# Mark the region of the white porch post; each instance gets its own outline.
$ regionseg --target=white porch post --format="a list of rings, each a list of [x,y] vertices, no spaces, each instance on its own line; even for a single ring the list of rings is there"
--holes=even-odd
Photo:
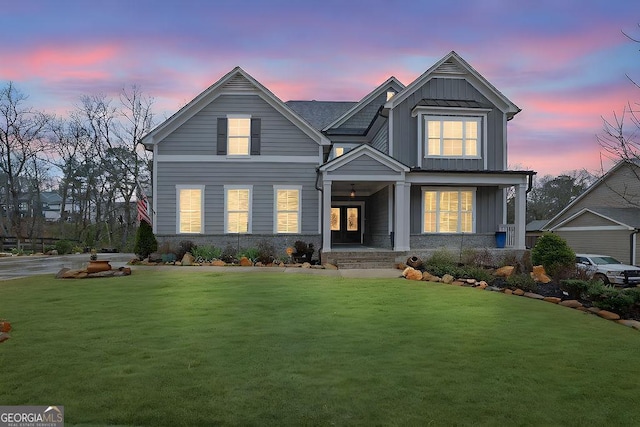
[[[399,181],[395,183],[394,230],[394,251],[410,251],[410,210],[409,206],[410,200],[410,184],[403,181]]]
[[[322,239],[322,251],[326,253],[327,252],[331,252],[331,191],[332,183],[331,181],[323,180],[322,204],[323,214],[323,224],[322,228],[323,232]]]
[[[526,214],[526,184],[519,184],[515,186],[516,193],[515,194],[515,239],[514,243],[515,249],[525,249]]]

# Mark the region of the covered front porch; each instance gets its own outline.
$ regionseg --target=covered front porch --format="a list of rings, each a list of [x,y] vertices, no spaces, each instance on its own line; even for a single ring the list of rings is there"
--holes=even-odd
[[[356,246],[365,250],[391,251],[399,254],[429,248],[449,247],[454,248],[467,247],[496,248],[496,232],[505,232],[504,248],[525,249],[525,223],[526,193],[529,183],[529,172],[428,171],[412,169],[379,151],[365,144],[319,167],[319,175],[321,186],[321,226],[322,250],[325,254],[352,248]],[[425,232],[425,192],[433,191],[455,193],[463,189],[472,195],[469,213],[470,222],[465,229],[454,232]],[[515,223],[506,225],[506,204],[505,191],[509,188],[513,189],[515,200]]]

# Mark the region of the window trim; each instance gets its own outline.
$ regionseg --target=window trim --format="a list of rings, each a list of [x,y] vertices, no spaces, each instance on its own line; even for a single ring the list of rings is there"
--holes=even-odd
[[[430,107],[422,108],[417,106],[412,112],[412,117],[417,117],[418,153],[418,158],[421,163],[423,159],[459,159],[484,160],[484,168],[488,168],[487,157],[488,137],[487,132],[488,114],[492,109],[477,108],[469,109],[462,108]],[[425,130],[427,117],[432,118],[444,118],[465,120],[474,117],[479,119],[480,127],[478,134],[479,138],[478,156],[428,156],[426,134]]]
[[[421,189],[421,206],[420,210],[421,214],[421,234],[436,234],[440,235],[455,234],[467,234],[476,233],[476,223],[477,201],[477,187],[457,187],[435,186],[423,186]],[[470,191],[472,194],[472,228],[471,232],[455,231],[457,232],[442,232],[438,231],[439,225],[439,221],[436,221],[436,232],[425,231],[424,223],[425,221],[425,192],[436,192],[439,194],[442,192],[451,192],[453,191],[458,192],[459,195],[461,192]],[[439,206],[437,206],[436,210],[439,220],[440,211]],[[458,217],[458,231],[460,228],[460,217]]]
[[[204,234],[205,230],[205,225],[204,221],[205,215],[205,185],[176,185],[176,234],[192,234],[190,235],[199,234]],[[200,214],[201,230],[198,232],[185,232],[181,231],[180,226],[181,221],[180,206],[180,194],[181,190],[200,190]]]
[[[302,227],[302,186],[290,185],[274,185],[273,188],[273,230],[274,234],[300,234]],[[279,212],[277,206],[277,194],[278,190],[298,190],[298,208],[297,212],[298,220],[298,227],[296,231],[292,231],[282,232],[278,231],[278,214]],[[290,210],[285,212],[291,212]]]
[[[229,114],[226,116],[227,120],[227,130],[226,153],[227,158],[249,158],[251,155],[251,129],[252,125],[251,121],[252,117],[250,114]],[[229,146],[231,136],[229,129],[231,119],[247,119],[249,122],[249,129],[247,137],[248,138],[247,147],[247,154],[230,154],[230,144]]]
[[[253,208],[252,204],[253,194],[253,185],[224,185],[223,193],[223,203],[224,219],[223,230],[224,234],[252,234],[252,214]],[[228,212],[227,208],[228,190],[249,190],[248,201],[248,217],[247,232],[232,232],[228,231]]]

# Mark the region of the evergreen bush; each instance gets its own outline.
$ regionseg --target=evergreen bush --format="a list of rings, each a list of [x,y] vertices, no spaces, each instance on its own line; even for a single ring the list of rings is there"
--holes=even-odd
[[[553,277],[560,272],[566,269],[571,268],[575,269],[575,254],[564,239],[555,234],[549,233],[544,233],[537,241],[532,251],[532,260],[534,265],[543,265],[547,273]]]
[[[136,241],[134,247],[134,253],[140,257],[140,259],[144,259],[148,257],[152,252],[156,251],[158,247],[158,243],[154,234],[153,233],[151,225],[144,221],[141,221],[136,236]]]

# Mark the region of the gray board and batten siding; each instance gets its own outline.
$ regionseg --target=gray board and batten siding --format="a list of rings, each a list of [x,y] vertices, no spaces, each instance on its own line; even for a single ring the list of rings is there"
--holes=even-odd
[[[486,170],[499,171],[504,169],[504,141],[503,128],[506,122],[503,113],[467,81],[463,79],[441,78],[432,78],[419,89],[410,95],[393,109],[393,157],[412,167],[419,167],[430,170],[485,170],[485,160],[487,165]],[[483,154],[481,159],[447,159],[429,158],[417,159],[418,153],[418,117],[412,117],[412,111],[423,99],[472,101],[491,108],[485,124],[487,139],[479,151]],[[485,113],[478,113],[479,117]],[[441,115],[447,115],[445,111]]]
[[[503,207],[502,190],[496,187],[485,186],[480,186],[476,188],[476,209],[475,213],[476,233],[480,234],[487,233],[493,234],[498,229],[498,225],[502,224],[503,212]],[[413,185],[410,190],[410,234],[415,235],[422,233],[422,189],[420,185]]]

